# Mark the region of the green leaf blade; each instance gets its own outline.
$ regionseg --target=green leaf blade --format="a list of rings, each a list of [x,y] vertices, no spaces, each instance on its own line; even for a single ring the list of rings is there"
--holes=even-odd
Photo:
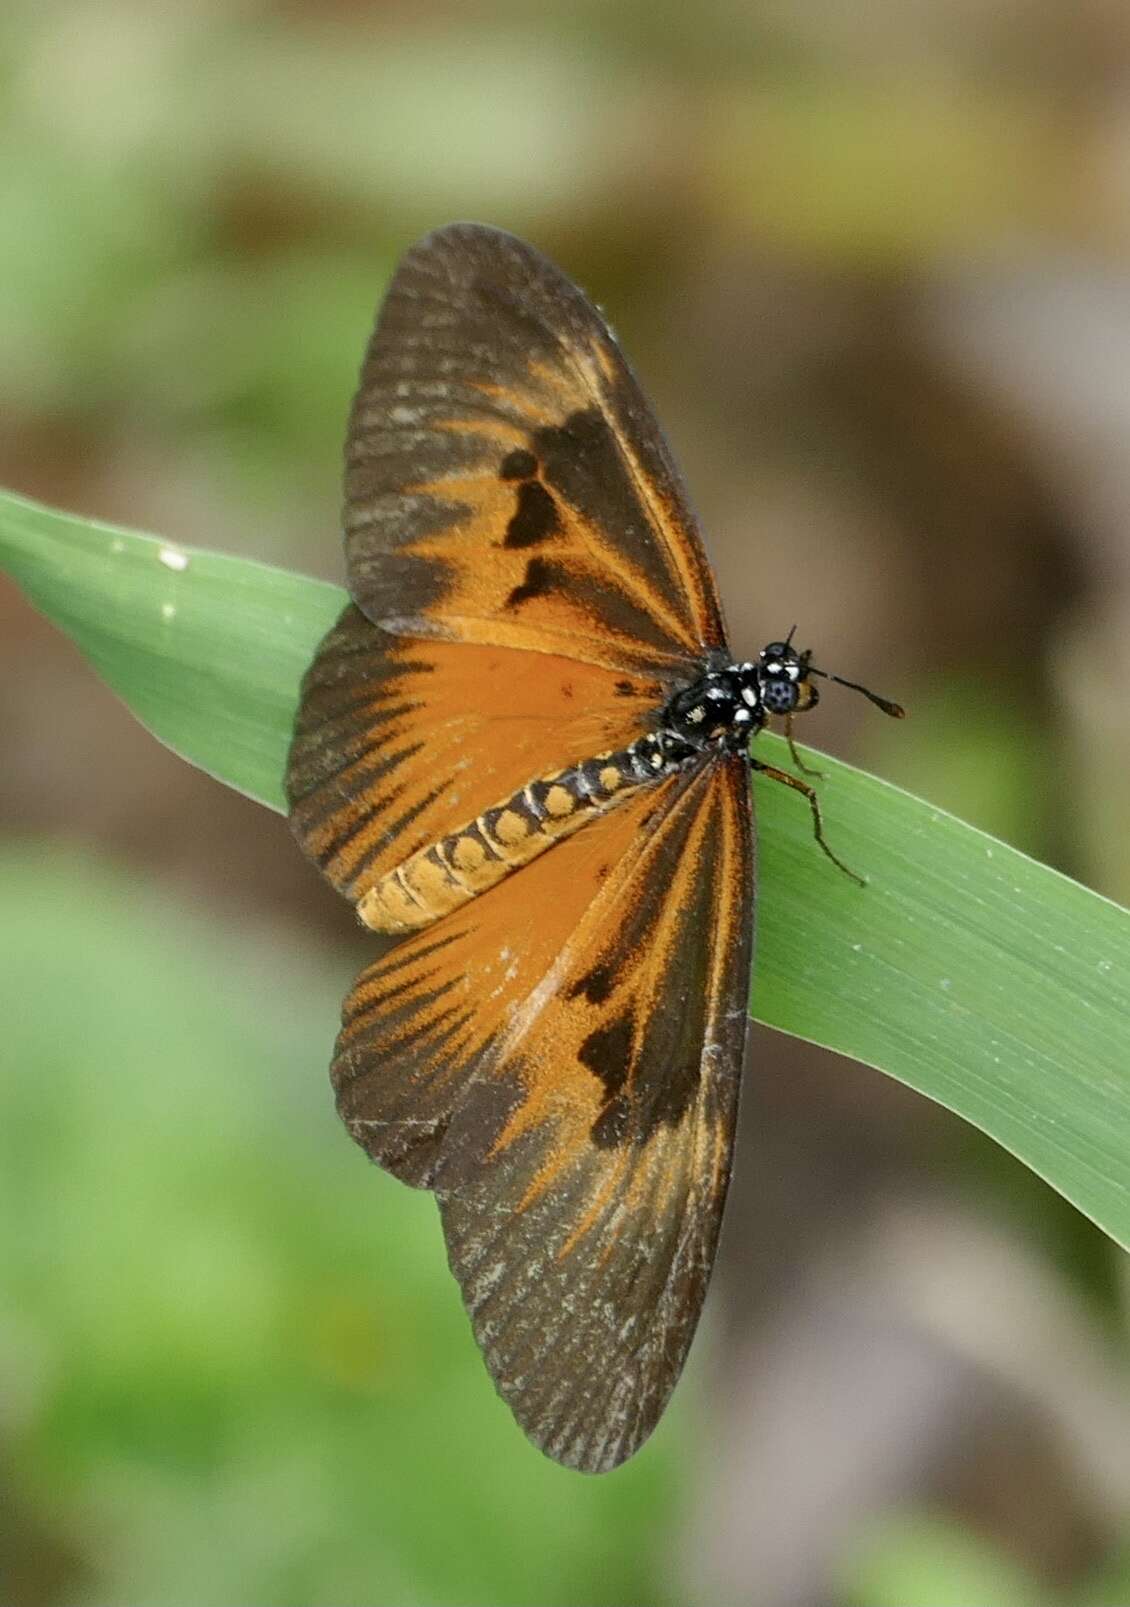
[[[216,778],[277,810],[283,809],[281,755],[289,742],[299,681],[317,642],[340,612],[347,598],[338,588],[264,565],[69,516],[7,493],[0,493],[0,562],[38,609],[60,626],[114,690],[161,741]]]
[[[822,755],[821,802],[832,846],[870,882],[859,889],[829,863],[814,845],[808,811],[794,795],[762,778],[756,789],[760,862],[753,1014],[768,1024],[877,1067],[968,1119],[1014,1153],[1121,1244],[1130,1246],[1130,914],[1059,874],[894,787]],[[160,739],[223,781],[281,810],[281,781],[302,671],[346,599],[339,589],[253,563],[188,549],[67,516],[0,494],[0,561],[35,604],[69,634],[114,689]],[[767,756],[784,758],[783,743],[760,737]],[[753,1066],[750,1093],[773,1071]]]
[[[1002,843],[888,784],[823,757],[825,813],[838,851],[870,877],[864,890],[835,875],[814,847],[807,818],[779,788],[758,786],[762,855],[754,1013],[768,1024],[876,1066],[966,1118],[1025,1162],[1125,1246],[1130,1244],[1130,914],[1109,901]]]

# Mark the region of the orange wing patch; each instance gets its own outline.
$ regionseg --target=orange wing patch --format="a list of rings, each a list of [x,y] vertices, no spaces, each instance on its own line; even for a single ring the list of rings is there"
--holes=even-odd
[[[619,882],[626,866],[641,853],[642,831],[678,784],[676,777],[636,798],[440,922],[410,937],[362,972],[343,1009],[343,1026],[332,1071],[342,1117],[354,1135],[381,1163],[413,1183],[434,1186],[435,1176],[412,1155],[406,1168],[395,1158],[403,1147],[407,1157],[418,1142],[430,1143],[451,1112],[454,1092],[464,1093],[468,1078],[495,1060],[504,1035],[530,1013],[539,984],[548,999],[555,967],[579,924],[611,877]],[[561,1062],[555,1080],[567,1079],[596,1119],[594,1079]],[[490,1141],[501,1134],[506,1119],[500,1119]]]
[[[684,1362],[709,1277],[728,1177],[746,1015],[751,923],[752,855],[747,776],[737,761],[675,776],[630,801],[443,922],[409,940],[363,974],[347,1003],[333,1071],[342,1117],[373,1157],[408,1181],[437,1190],[452,1263],[495,1382],[531,1439],[557,1460],[595,1472],[630,1456],[656,1423]]]
[[[535,777],[627,742],[653,722],[659,687],[651,682],[550,655],[391,638],[351,606],[327,636],[306,676],[286,780],[292,830],[335,887],[357,903],[385,876],[425,846],[444,837]]]
[[[536,251],[498,232],[459,224],[430,236],[405,256],[388,292],[364,367],[347,443],[346,533],[351,593],[369,617],[392,631],[555,653],[615,668],[675,679],[724,642],[720,606],[692,516],[669,454],[611,333],[584,296]]]

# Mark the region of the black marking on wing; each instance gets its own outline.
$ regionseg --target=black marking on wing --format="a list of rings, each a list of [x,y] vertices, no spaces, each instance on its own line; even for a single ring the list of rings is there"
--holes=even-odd
[[[560,533],[560,525],[556,505],[552,496],[541,483],[535,480],[523,480],[518,489],[517,509],[509,521],[504,539],[504,545],[509,548],[521,548],[537,545]]]
[[[631,1103],[625,1095],[619,1094],[610,1099],[590,1129],[590,1137],[598,1148],[604,1150],[619,1147],[627,1136],[631,1120]]]
[[[611,1095],[618,1093],[627,1079],[631,1060],[634,1026],[630,1013],[625,1013],[593,1031],[580,1046],[579,1058],[589,1071],[600,1080]],[[569,996],[573,996],[575,990],[571,990]]]
[[[663,595],[668,591],[672,579],[659,546],[642,526],[642,512],[638,492],[630,477],[608,422],[599,409],[594,407],[572,413],[560,425],[534,430],[532,438],[546,482],[594,528],[615,533],[618,541],[630,540],[632,558]]]
[[[559,567],[551,562],[539,557],[534,557],[528,561],[523,581],[509,593],[506,602],[506,608],[514,608],[527,601],[547,594],[560,584],[563,577]]]
[[[524,480],[532,478],[537,472],[537,460],[531,452],[524,448],[515,448],[504,457],[499,470],[499,477],[504,480]]]
[[[616,985],[617,971],[615,964],[609,961],[602,961],[597,964],[570,988],[567,996],[571,998],[583,996],[590,1002],[596,1004],[603,1003],[612,993]]]

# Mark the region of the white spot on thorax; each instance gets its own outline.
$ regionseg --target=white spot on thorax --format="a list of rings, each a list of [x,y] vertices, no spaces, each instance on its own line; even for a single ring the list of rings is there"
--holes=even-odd
[[[186,570],[190,561],[188,555],[176,549],[167,546],[163,546],[159,549],[158,556],[159,561],[169,569],[180,572]]]
[[[176,611],[176,606],[171,602],[166,602],[162,604],[161,612],[163,620],[170,621],[175,617]]]

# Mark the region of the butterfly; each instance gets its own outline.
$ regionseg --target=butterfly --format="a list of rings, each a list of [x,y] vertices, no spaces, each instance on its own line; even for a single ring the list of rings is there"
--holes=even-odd
[[[406,253],[395,272],[369,345],[348,429],[344,526],[350,601],[304,678],[286,778],[291,826],[301,846],[373,931],[401,937],[361,972],[345,1001],[331,1071],[339,1111],[353,1137],[381,1167],[437,1196],[449,1257],[489,1371],[524,1432],[554,1460],[591,1473],[613,1468],[635,1453],[659,1420],[685,1361],[711,1274],[730,1173],[747,1016],[756,880],[749,769],[762,769],[807,795],[821,842],[819,807],[807,783],[750,757],[750,741],[773,715],[786,720],[817,702],[812,656],[778,640],[751,661],[734,660],[701,539],[663,436],[607,325],[584,294],[531,246],[489,227],[459,223],[430,234]]]

